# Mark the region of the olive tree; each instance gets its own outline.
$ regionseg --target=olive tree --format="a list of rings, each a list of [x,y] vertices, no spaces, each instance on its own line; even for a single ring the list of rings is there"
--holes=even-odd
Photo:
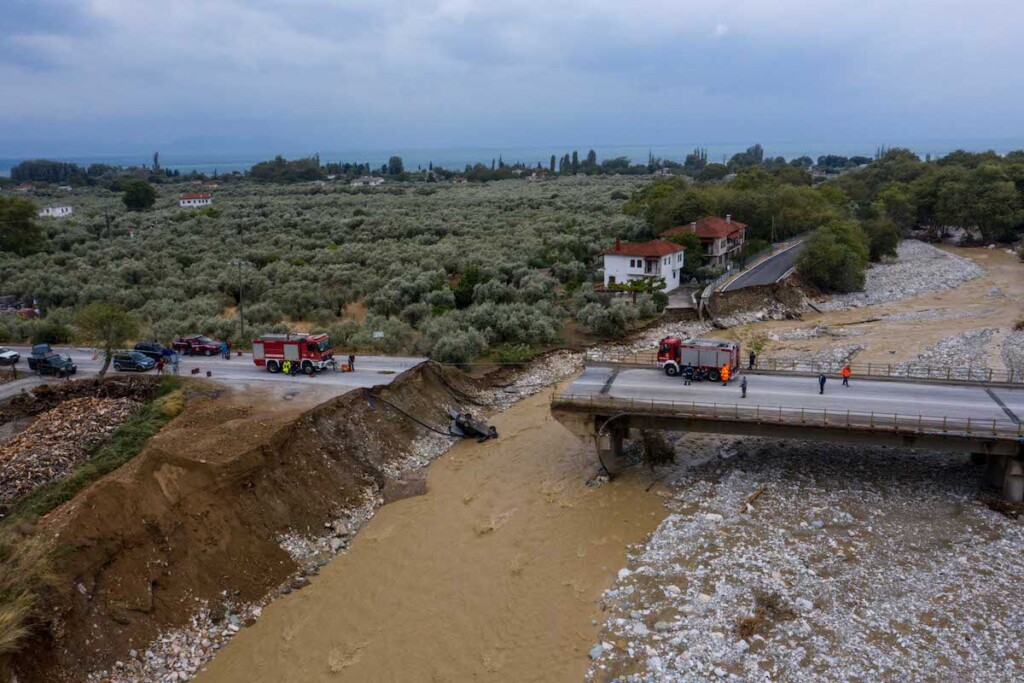
[[[75,319],[79,339],[103,349],[104,361],[99,373],[99,381],[102,383],[111,363],[115,350],[123,346],[128,339],[135,337],[138,333],[138,324],[135,318],[120,306],[99,302],[95,302],[81,309]]]

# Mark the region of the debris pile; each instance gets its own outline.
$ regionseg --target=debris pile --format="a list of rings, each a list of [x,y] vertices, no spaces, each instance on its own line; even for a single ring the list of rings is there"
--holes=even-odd
[[[127,419],[138,403],[128,398],[75,398],[45,412],[27,429],[0,447],[0,509],[4,509],[18,499],[42,485],[64,478],[89,457],[93,449],[107,439],[111,433]]]

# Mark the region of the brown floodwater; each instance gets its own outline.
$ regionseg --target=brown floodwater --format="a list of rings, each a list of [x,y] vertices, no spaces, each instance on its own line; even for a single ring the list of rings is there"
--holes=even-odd
[[[273,681],[581,681],[603,620],[599,598],[624,564],[628,545],[642,541],[665,516],[659,495],[647,490],[652,478],[642,468],[605,486],[590,489],[582,482],[594,463],[591,450],[550,417],[548,391],[518,403],[494,419],[502,438],[482,444],[464,440],[430,466],[427,494],[385,505],[357,536],[347,554],[336,557],[307,588],[272,602],[255,625],[240,632],[196,680],[206,683]]]

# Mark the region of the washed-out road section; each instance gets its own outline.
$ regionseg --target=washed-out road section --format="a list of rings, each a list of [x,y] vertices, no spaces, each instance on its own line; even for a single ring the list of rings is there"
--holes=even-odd
[[[208,370],[213,380],[235,385],[253,382],[279,382],[337,388],[338,394],[354,389],[389,383],[397,375],[425,361],[425,358],[386,356],[356,356],[356,372],[323,371],[311,377],[301,374],[290,376],[279,373],[273,374],[254,364],[250,354],[225,360],[217,356],[185,356],[180,363],[180,375],[188,377],[196,367],[203,378]],[[22,355],[17,367],[19,379],[0,384],[0,401],[45,382],[62,381],[52,377],[41,378],[28,370],[26,359],[30,353],[30,348],[11,346]],[[57,352],[71,356],[77,367],[76,379],[94,376],[102,366],[102,357],[93,359],[94,350],[81,348],[54,348]],[[10,373],[10,366],[0,367],[0,373]],[[132,373],[118,373],[111,368],[108,374],[136,374]],[[152,375],[156,370],[149,370],[146,374]],[[170,373],[169,365],[164,371]]]

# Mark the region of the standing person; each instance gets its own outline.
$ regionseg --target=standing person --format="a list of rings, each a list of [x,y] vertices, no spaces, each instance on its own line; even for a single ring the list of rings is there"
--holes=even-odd
[[[158,360],[157,360],[155,365],[156,369],[156,373],[157,377],[162,377],[164,368],[164,360],[162,354]]]
[[[354,364],[355,358],[354,354],[350,354],[348,357],[348,362],[349,370],[350,372],[354,372]]]
[[[730,378],[730,372],[728,362],[722,366],[721,371],[721,377],[723,382],[723,386],[727,386],[727,384]]]
[[[226,341],[222,341],[220,349],[222,359],[227,360],[229,357],[229,351],[228,346]]]
[[[690,385],[692,381],[694,372],[693,368],[689,363],[683,368],[684,385]]]
[[[822,372],[818,377],[819,389],[819,394],[823,394],[825,385],[827,379],[826,374]]]
[[[284,374],[289,375],[291,374],[291,362],[288,360],[283,361],[281,368]]]
[[[755,352],[752,349],[749,354],[749,364],[748,369],[753,369],[755,366],[757,357]]]
[[[179,376],[180,354],[175,351],[170,356],[172,368],[173,376]]]
[[[851,374],[851,370],[848,364],[843,367],[841,371],[842,378],[842,386],[849,387],[849,379]]]
[[[746,398],[747,394],[747,377],[743,376],[740,386],[741,390],[741,398]]]

